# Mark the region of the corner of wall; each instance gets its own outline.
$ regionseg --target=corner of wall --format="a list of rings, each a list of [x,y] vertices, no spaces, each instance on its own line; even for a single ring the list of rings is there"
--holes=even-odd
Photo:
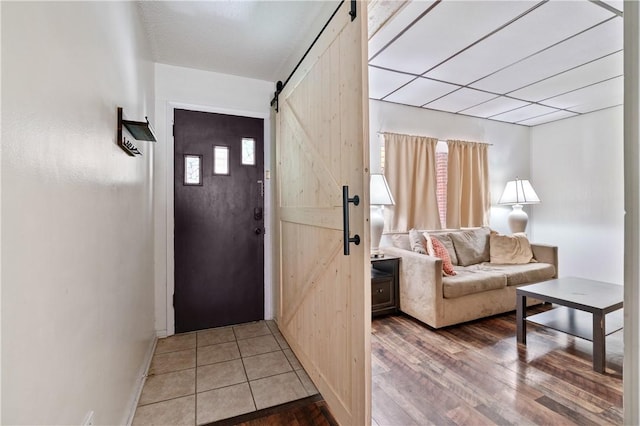
[[[130,400],[128,413],[125,414],[125,417],[121,423],[130,426],[133,422],[136,409],[138,405],[147,376],[148,372],[158,340],[156,336],[153,334],[149,341],[149,344],[143,360],[136,376],[136,384],[133,391]]]

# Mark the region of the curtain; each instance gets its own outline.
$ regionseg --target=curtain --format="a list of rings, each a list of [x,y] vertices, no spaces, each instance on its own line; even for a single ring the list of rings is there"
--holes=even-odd
[[[484,226],[489,226],[490,197],[488,169],[488,144],[453,140],[447,140],[448,147],[447,200],[446,228],[454,228]]]
[[[385,175],[396,204],[385,208],[385,231],[407,231],[412,228],[421,229],[441,229],[438,210],[436,192],[436,156],[435,151],[438,140],[434,138],[388,133],[384,133],[385,153]]]

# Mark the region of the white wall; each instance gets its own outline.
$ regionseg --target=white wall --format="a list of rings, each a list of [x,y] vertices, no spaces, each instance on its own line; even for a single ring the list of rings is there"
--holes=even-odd
[[[265,150],[265,172],[271,168],[270,102],[276,85],[272,82],[160,64],[156,64],[156,128],[159,142],[154,163],[155,177],[155,258],[155,309],[156,313],[155,326],[158,336],[170,335],[174,333],[174,312],[170,302],[174,286],[173,229],[173,140],[171,128],[173,121],[173,108],[181,108],[264,118],[265,134],[264,142]],[[272,233],[270,228],[272,181],[265,179],[265,315],[269,320],[273,316],[273,298],[271,282],[271,245]]]
[[[152,172],[153,149],[149,143],[139,143],[144,154],[140,159],[127,156],[116,144],[116,106],[122,106],[128,118],[142,119],[147,114],[153,122],[153,70],[134,2],[72,2],[58,3],[2,2],[2,413],[2,424],[80,424],[89,410],[95,411],[94,424],[124,424],[142,379],[140,372],[154,341],[153,314],[153,279]]]
[[[371,150],[371,172],[380,172],[380,138],[377,132],[390,132],[434,137],[442,140],[455,139],[489,143],[493,144],[489,150],[490,187],[492,204],[490,226],[499,232],[508,233],[507,216],[512,209],[507,206],[498,206],[497,202],[507,181],[512,180],[516,177],[527,179],[530,173],[529,149],[529,128],[527,127],[478,118],[373,100],[369,103]],[[528,207],[524,208],[533,216]]]
[[[623,128],[623,112],[621,106],[573,118],[533,127],[531,147],[532,181],[542,202],[533,207],[535,214],[532,219],[532,237],[535,241],[557,245],[559,249],[559,276],[575,276],[621,284],[623,282],[624,230]]]

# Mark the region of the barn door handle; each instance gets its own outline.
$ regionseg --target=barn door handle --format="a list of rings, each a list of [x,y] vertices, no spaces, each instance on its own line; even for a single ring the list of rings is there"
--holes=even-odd
[[[352,198],[349,198],[349,191],[348,186],[343,186],[343,233],[344,251],[344,255],[350,255],[350,243],[360,244],[360,236],[356,234],[354,237],[350,237],[349,222],[349,203],[353,203],[355,207],[358,206],[360,200],[358,195],[356,195]]]

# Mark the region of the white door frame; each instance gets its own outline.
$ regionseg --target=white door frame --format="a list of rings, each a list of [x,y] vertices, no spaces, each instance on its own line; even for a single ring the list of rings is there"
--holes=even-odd
[[[264,236],[264,319],[273,319],[272,261],[272,229],[270,229],[272,213],[271,186],[271,180],[265,177],[270,173],[271,155],[271,122],[269,113],[223,108],[174,102],[168,101],[166,111],[166,173],[166,246],[167,250],[166,269],[166,331],[168,336],[175,334],[175,313],[173,303],[173,296],[175,288],[174,223],[174,139],[173,135],[174,109],[184,109],[194,111],[224,114],[263,119],[264,147],[264,222],[265,231]]]

